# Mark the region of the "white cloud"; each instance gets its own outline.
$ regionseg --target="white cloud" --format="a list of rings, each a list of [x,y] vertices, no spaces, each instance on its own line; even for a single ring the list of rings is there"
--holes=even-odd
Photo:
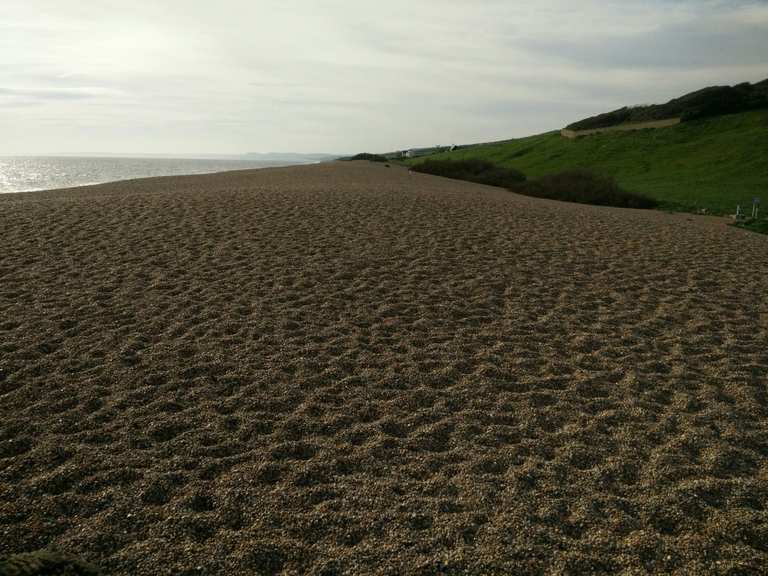
[[[0,140],[0,153],[73,152],[99,149],[105,152],[235,152],[281,150],[304,151],[381,151],[412,145],[506,138],[555,128],[585,115],[636,102],[660,101],[706,85],[760,80],[768,75],[762,56],[768,49],[768,9],[763,2],[599,0],[543,0],[537,3],[503,0],[392,0],[384,4],[370,0],[305,0],[153,1],[5,0],[0,27],[0,127],[8,137]]]

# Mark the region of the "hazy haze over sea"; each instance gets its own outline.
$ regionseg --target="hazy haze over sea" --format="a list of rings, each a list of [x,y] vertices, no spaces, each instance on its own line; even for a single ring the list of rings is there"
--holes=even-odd
[[[34,156],[0,157],[0,193],[35,191],[78,186],[145,177],[196,174],[307,163],[316,161],[320,158],[307,156],[254,155],[228,158],[167,158]]]

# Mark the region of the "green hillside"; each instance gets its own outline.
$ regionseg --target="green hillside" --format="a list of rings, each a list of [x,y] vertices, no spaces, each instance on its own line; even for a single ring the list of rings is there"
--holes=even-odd
[[[530,178],[574,168],[584,168],[613,177],[625,189],[652,197],[660,201],[663,208],[678,210],[696,210],[702,208],[721,214],[733,213],[737,204],[750,205],[753,197],[762,197],[762,212],[768,212],[768,109],[691,121],[663,129],[605,133],[569,140],[554,132],[495,144],[475,146],[429,156],[433,158],[465,159],[470,158],[484,159],[522,171]],[[413,166],[424,159],[408,160]]]

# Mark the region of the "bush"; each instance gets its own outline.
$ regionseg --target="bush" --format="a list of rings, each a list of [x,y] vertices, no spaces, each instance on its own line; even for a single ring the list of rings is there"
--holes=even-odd
[[[340,159],[346,161],[350,161],[365,160],[375,162],[388,162],[388,159],[385,157],[380,155],[368,153],[360,153],[350,157]]]
[[[595,205],[635,208],[654,208],[658,206],[658,202],[650,198],[622,190],[613,179],[595,174],[586,170],[573,170],[545,176],[532,181],[526,181],[525,175],[514,169],[501,167],[487,161],[478,159],[456,160],[427,160],[414,166],[413,171],[484,184],[503,187],[528,196]]]
[[[754,84],[744,83],[733,86],[714,86],[695,91],[660,105],[654,105],[627,107],[594,116],[568,125],[567,130],[583,130],[610,127],[625,123],[644,122],[679,117],[685,121],[747,111],[768,107],[768,79]]]
[[[514,169],[498,166],[488,161],[476,159],[467,160],[427,160],[416,165],[412,169],[413,171],[489,185],[509,188],[518,185],[526,180],[526,175]]]
[[[625,191],[611,178],[598,175],[586,170],[573,170],[545,176],[517,187],[515,191],[528,196],[595,205],[631,208],[654,208],[659,205],[656,200],[637,194]]]
[[[747,222],[741,223],[736,224],[737,227],[743,228],[755,232],[768,235],[768,220],[764,219],[760,219],[758,220],[752,220]]]

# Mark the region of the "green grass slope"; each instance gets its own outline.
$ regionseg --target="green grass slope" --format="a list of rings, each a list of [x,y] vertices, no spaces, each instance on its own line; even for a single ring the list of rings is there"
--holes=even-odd
[[[557,133],[547,133],[498,144],[484,145],[433,155],[428,158],[482,159],[520,170],[531,178],[575,168],[583,168],[612,177],[626,190],[659,199],[663,208],[675,210],[694,210],[705,208],[711,212],[721,214],[733,213],[737,204],[750,205],[754,196],[762,198],[762,212],[768,212],[768,109],[693,121],[664,129],[606,133],[571,140],[563,138]],[[417,164],[424,159],[413,159],[408,164]]]

